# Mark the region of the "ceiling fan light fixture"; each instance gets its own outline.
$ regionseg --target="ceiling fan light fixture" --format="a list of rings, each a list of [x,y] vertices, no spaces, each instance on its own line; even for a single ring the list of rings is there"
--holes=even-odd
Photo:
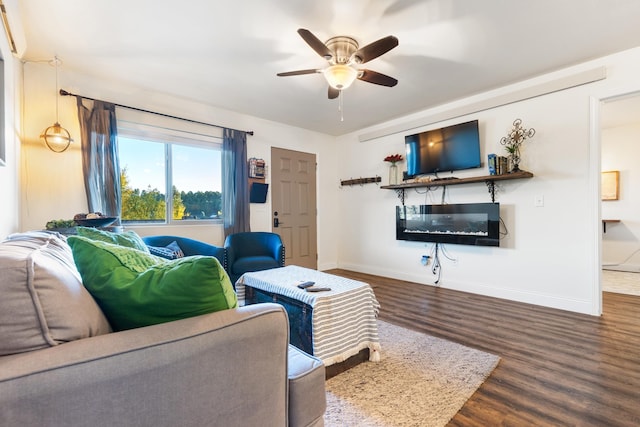
[[[329,85],[335,89],[339,90],[343,90],[349,87],[356,79],[358,74],[357,70],[350,66],[340,64],[336,64],[329,67],[324,70],[323,73]]]

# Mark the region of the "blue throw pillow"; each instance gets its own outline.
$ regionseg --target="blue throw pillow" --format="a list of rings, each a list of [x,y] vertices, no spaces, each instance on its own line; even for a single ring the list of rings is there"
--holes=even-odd
[[[183,258],[184,254],[182,250],[179,246],[175,240],[173,242],[166,246],[167,247],[148,246],[149,252],[154,255],[164,258],[172,260],[174,259]]]

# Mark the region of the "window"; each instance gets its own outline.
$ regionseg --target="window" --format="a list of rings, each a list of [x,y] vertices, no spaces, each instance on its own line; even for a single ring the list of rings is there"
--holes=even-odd
[[[222,211],[221,184],[221,142],[204,135],[197,135],[146,126],[140,127],[118,121],[118,134],[119,158],[121,173],[122,208],[121,218],[123,223],[151,224],[172,224],[189,222],[220,221]]]

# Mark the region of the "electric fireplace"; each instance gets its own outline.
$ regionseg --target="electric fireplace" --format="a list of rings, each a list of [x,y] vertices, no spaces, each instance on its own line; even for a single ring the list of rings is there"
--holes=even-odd
[[[402,240],[482,246],[499,246],[499,224],[500,218],[499,203],[474,203],[470,204],[418,205],[396,207],[396,240]]]

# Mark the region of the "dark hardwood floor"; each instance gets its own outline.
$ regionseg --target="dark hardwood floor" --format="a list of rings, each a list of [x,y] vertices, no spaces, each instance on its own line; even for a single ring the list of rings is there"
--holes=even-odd
[[[596,317],[407,282],[343,270],[332,270],[327,272],[370,283],[381,305],[380,318],[388,322],[498,355],[502,358],[497,368],[451,421],[451,426],[640,426],[640,297],[604,292],[602,317]]]

